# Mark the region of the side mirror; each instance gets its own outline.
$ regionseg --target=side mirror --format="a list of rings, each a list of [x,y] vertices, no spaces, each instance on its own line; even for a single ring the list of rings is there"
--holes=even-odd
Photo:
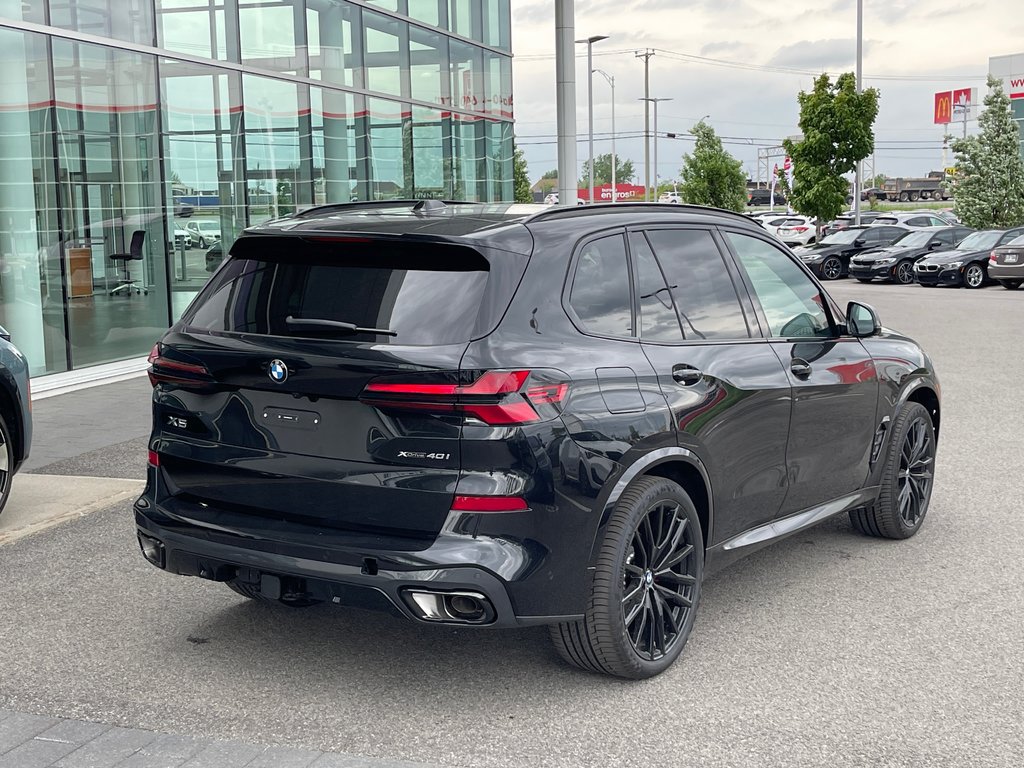
[[[933,242],[928,245],[929,250],[933,250],[937,249],[942,245],[944,245],[942,243],[938,241]]]
[[[849,334],[858,338],[863,338],[878,335],[881,331],[881,324],[876,312],[870,305],[854,301],[848,303],[846,315],[846,324]]]
[[[2,326],[0,326],[0,339],[10,342],[11,340],[11,334]]]
[[[857,247],[862,247],[866,244],[866,240],[862,238],[859,238],[854,241],[854,245]]]

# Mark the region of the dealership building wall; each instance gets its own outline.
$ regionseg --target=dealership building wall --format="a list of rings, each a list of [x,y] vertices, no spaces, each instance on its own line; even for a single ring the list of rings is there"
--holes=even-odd
[[[989,61],[989,74],[1002,80],[1005,92],[1010,96],[1012,113],[1020,129],[1022,158],[1024,155],[1024,53],[1019,54],[991,57]]]
[[[0,0],[0,321],[28,357],[33,377],[139,359],[201,289],[239,232],[248,226],[320,203],[429,197],[489,201],[512,200],[511,0]],[[110,255],[130,251],[132,236],[142,237],[141,259],[127,262],[137,290],[116,292],[125,268]]]

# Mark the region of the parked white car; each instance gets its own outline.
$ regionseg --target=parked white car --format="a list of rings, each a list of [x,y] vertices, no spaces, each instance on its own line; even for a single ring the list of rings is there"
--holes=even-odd
[[[659,196],[658,203],[681,204],[682,202],[680,195],[675,192],[664,192]]]
[[[213,220],[192,219],[186,225],[186,229],[190,235],[193,243],[204,249],[221,240],[221,230],[219,221]]]
[[[816,222],[815,218],[804,216],[790,216],[780,225],[776,227],[775,235],[787,245],[792,246],[804,246],[815,242],[817,233]]]

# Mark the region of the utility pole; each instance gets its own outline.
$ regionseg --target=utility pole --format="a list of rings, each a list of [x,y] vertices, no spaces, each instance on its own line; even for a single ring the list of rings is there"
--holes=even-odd
[[[857,29],[856,52],[856,90],[859,95],[862,90],[862,69],[863,47],[863,0],[857,0]],[[854,193],[854,225],[861,225],[861,217],[862,161],[858,160],[855,170]]]
[[[657,200],[658,182],[658,130],[657,126],[658,104],[660,102],[673,100],[669,97],[655,98],[646,97],[648,98],[640,99],[648,103],[653,103],[654,111],[654,130],[653,153],[654,177],[654,194],[655,200]]]
[[[576,169],[576,132],[574,18],[574,0],[555,0],[556,32],[556,97],[559,183],[559,205],[575,206],[577,201]]]
[[[645,48],[644,52],[636,52],[635,57],[644,59],[645,70],[644,81],[645,120],[644,127],[644,159],[645,201],[649,201],[650,185],[650,105],[649,61],[651,57],[655,55],[655,50]]]

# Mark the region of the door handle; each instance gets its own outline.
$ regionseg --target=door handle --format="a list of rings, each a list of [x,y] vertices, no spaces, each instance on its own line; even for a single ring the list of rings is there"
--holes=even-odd
[[[700,370],[688,365],[679,364],[672,367],[672,378],[678,383],[687,386],[696,384],[702,380],[703,374]]]
[[[812,367],[808,362],[800,358],[793,358],[791,361],[790,368],[793,374],[799,378],[808,378],[812,372]]]

